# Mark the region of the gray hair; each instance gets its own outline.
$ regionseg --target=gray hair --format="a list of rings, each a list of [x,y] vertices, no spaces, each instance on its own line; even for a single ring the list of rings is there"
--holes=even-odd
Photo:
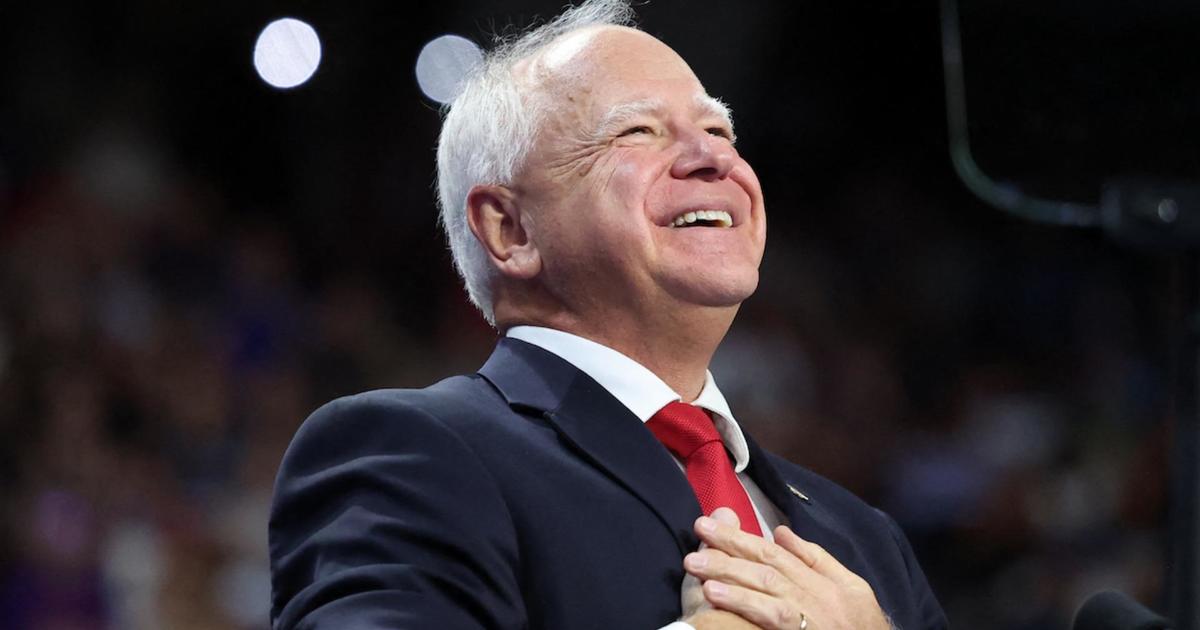
[[[469,298],[489,323],[494,325],[493,288],[496,273],[483,246],[475,238],[467,222],[466,197],[474,186],[484,184],[511,184],[515,173],[524,162],[533,144],[542,116],[537,100],[524,95],[513,70],[518,63],[531,57],[559,37],[582,28],[599,25],[632,25],[634,16],[628,0],[586,0],[582,4],[569,8],[547,23],[514,37],[499,38],[495,47],[463,80],[458,94],[443,110],[445,114],[437,149],[438,195],[441,224],[446,233],[454,264],[465,285]]]

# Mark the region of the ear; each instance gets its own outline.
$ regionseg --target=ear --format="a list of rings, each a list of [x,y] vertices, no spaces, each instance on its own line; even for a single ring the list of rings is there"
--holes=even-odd
[[[493,185],[476,185],[467,195],[467,218],[470,228],[502,275],[526,280],[537,275],[541,269],[540,255],[522,221],[522,211],[513,191],[503,186]]]

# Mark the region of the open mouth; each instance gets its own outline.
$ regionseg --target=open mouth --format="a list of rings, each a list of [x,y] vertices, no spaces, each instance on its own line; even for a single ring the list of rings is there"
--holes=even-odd
[[[728,228],[733,226],[732,216],[727,211],[713,210],[701,210],[699,211],[688,211],[677,216],[671,223],[671,227],[679,228],[688,227],[715,227]]]

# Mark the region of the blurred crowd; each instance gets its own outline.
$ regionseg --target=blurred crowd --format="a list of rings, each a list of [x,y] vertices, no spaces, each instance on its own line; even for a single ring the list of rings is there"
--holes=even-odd
[[[269,600],[266,523],[275,470],[285,447],[300,421],[321,401],[367,387],[423,382],[446,372],[436,347],[399,330],[387,311],[397,305],[366,277],[344,277],[305,288],[298,277],[294,249],[278,225],[233,219],[221,213],[225,203],[204,181],[167,176],[152,154],[121,137],[96,142],[72,164],[22,184],[0,219],[0,462],[3,482],[0,514],[0,627],[36,630],[265,627]]]
[[[266,525],[274,473],[289,439],[308,412],[332,397],[374,387],[419,386],[476,366],[489,350],[493,336],[471,311],[443,260],[413,260],[401,273],[433,275],[427,295],[398,294],[386,269],[309,273],[324,263],[286,221],[247,213],[214,182],[183,172],[130,136],[92,140],[59,166],[0,188],[0,628],[37,630],[265,628],[269,601]],[[1101,587],[1118,588],[1160,605],[1164,574],[1170,345],[1168,262],[1123,253],[1097,238],[1028,227],[963,208],[964,196],[929,194],[896,164],[846,177],[811,215],[825,218],[772,233],[760,292],[745,306],[712,368],[740,421],[767,446],[840,482],[895,515],[910,535],[954,626],[974,629],[1035,630],[1064,628],[1082,596]]]

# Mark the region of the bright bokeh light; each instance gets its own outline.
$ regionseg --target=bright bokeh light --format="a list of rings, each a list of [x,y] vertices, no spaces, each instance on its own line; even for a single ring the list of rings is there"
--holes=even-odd
[[[457,35],[443,35],[432,40],[423,47],[418,57],[416,65],[416,74],[419,87],[428,98],[441,103],[449,102],[455,97],[466,74],[480,62],[482,55],[479,47],[474,42]]]
[[[260,77],[267,83],[275,87],[284,89],[298,86],[306,82],[317,71],[321,58],[321,44],[316,32],[309,24],[293,18],[282,18],[267,25],[260,34],[256,42],[254,52],[254,65]]]

